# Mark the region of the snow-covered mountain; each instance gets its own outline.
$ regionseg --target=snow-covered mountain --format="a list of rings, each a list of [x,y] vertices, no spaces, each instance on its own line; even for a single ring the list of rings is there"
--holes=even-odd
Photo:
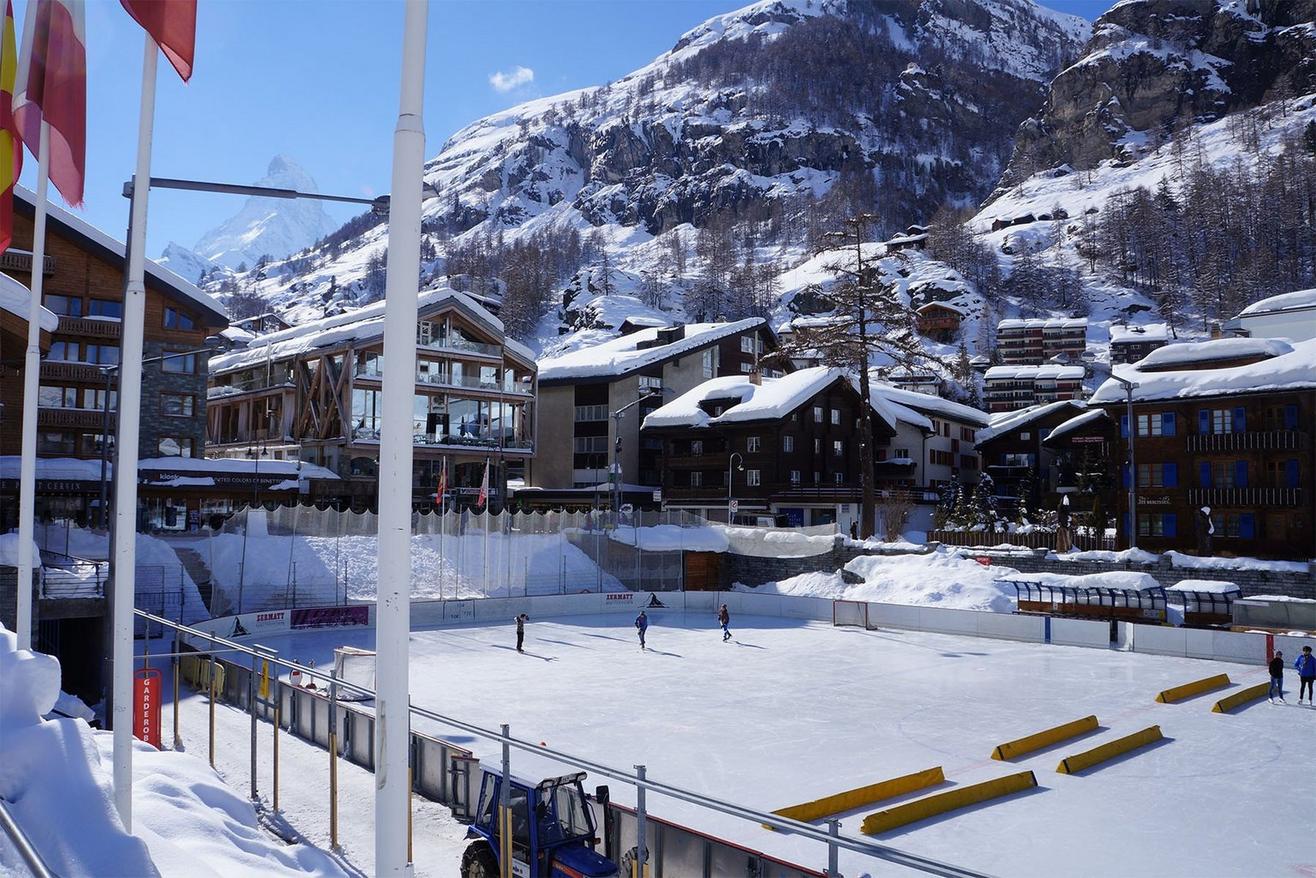
[[[317,201],[250,196],[238,213],[203,235],[191,249],[172,242],[164,250],[163,258],[171,269],[194,281],[204,270],[219,266],[231,269],[249,270],[263,257],[279,260],[310,246],[337,227]],[[265,176],[252,185],[316,193],[318,189],[316,182],[294,159],[284,155],[277,155],[271,159]]]

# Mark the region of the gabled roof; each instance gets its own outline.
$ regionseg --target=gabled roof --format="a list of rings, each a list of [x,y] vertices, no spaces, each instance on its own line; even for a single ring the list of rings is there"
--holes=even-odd
[[[1109,420],[1107,413],[1102,409],[1097,408],[1087,410],[1063,422],[1052,430],[1042,442],[1049,445],[1071,434],[1095,425],[1100,421]]]
[[[185,302],[204,311],[209,325],[224,326],[228,321],[226,312],[216,299],[180,276],[148,258],[145,262],[146,285],[176,300]],[[124,243],[53,203],[48,202],[47,211],[48,223],[77,238],[110,262],[123,267],[126,257]],[[35,213],[35,194],[21,185],[14,185],[15,208],[26,215]]]
[[[1234,395],[1316,389],[1316,339],[1283,345],[1288,351],[1277,356],[1247,365],[1213,369],[1194,368],[1188,364],[1183,369],[1164,371],[1141,371],[1149,357],[1132,366],[1115,368],[1119,376],[1138,385],[1131,391],[1135,402]],[[1112,377],[1100,386],[1089,401],[1090,405],[1110,405],[1124,403],[1126,396],[1125,387]],[[1154,354],[1190,345],[1177,345],[1158,349]],[[1225,341],[1248,341],[1248,339],[1223,339],[1203,344],[1218,344]]]
[[[919,306],[916,310],[917,313],[921,314],[930,309],[942,309],[951,311],[963,317],[966,312],[961,308],[944,301],[931,301]]]
[[[1316,288],[1281,294],[1264,299],[1247,306],[1240,312],[1239,317],[1246,317],[1293,311],[1316,309]]]
[[[978,432],[976,439],[979,445],[1039,420],[1067,410],[1077,413],[1086,409],[1086,403],[1076,400],[1061,400],[1055,402],[1032,406],[1014,411],[992,414],[987,428]]]
[[[1154,350],[1138,361],[1137,366],[1140,370],[1157,371],[1197,365],[1210,368],[1210,363],[1253,358],[1266,359],[1288,353],[1293,349],[1288,342],[1278,339],[1242,337],[1212,339],[1208,341],[1170,345]]]
[[[684,326],[683,337],[665,345],[654,344],[665,329],[661,327],[651,327],[569,353],[539,361],[539,382],[541,386],[590,379],[615,379],[644,368],[695,352],[724,338],[757,329],[771,332],[763,318],[750,318],[733,322],[690,324]]]
[[[848,377],[848,370],[824,367],[811,367],[788,374],[781,378],[763,378],[761,384],[752,383],[748,376],[731,376],[709,379],[648,415],[641,426],[646,429],[668,427],[707,427],[766,420],[781,420],[833,384]],[[716,416],[703,409],[703,405],[720,400],[733,401],[721,414]]]
[[[870,392],[874,397],[880,395],[888,401],[918,412],[978,427],[986,427],[989,421],[987,413],[980,410],[933,395],[904,389],[874,378],[870,383]]]
[[[1171,336],[1170,327],[1165,323],[1154,323],[1142,325],[1131,325],[1115,324],[1110,327],[1110,344],[1136,343],[1155,341],[1167,341]]]
[[[1068,379],[1082,379],[1087,374],[1084,366],[1042,365],[1013,365],[1009,366],[994,366],[986,370],[983,378],[988,381],[997,380],[1022,379],[1030,380],[1045,379]]]

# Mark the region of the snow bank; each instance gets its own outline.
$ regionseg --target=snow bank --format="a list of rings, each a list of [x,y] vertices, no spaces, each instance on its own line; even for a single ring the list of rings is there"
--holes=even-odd
[[[1046,559],[1065,561],[1091,561],[1117,563],[1156,564],[1160,558],[1157,554],[1137,548],[1118,551],[1099,550],[1075,551],[1061,554],[1049,553]]]
[[[0,533],[0,566],[18,567],[19,555],[20,544],[18,532]],[[33,563],[39,565],[40,561],[40,551],[37,542],[33,540]]]
[[[986,567],[954,553],[936,552],[921,556],[860,556],[845,565],[845,571],[862,576],[865,582],[849,587],[843,595],[819,595],[877,602],[1011,613],[1014,609],[1014,589],[998,580],[999,576],[1014,572],[1008,568]]]
[[[678,525],[659,525],[636,528],[619,527],[608,534],[613,541],[632,546],[638,545],[643,551],[690,551],[727,552],[729,544],[726,527],[682,527]]]
[[[1310,569],[1309,563],[1300,561],[1272,561],[1246,557],[1227,558],[1214,556],[1202,557],[1183,554],[1172,550],[1165,553],[1174,567],[1189,569],[1212,569],[1281,572],[1307,574]]]

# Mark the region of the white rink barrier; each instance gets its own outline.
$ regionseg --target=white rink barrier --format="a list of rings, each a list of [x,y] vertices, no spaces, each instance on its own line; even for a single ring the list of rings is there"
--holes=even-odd
[[[1052,644],[1083,647],[1108,648],[1111,643],[1109,621],[1074,619],[1059,617],[1049,617]]]

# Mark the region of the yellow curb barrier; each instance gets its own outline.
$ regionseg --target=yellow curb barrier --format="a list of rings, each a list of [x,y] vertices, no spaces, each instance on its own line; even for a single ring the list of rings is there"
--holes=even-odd
[[[992,760],[1009,760],[1097,729],[1099,725],[1096,715],[1092,715],[1049,729],[997,745],[992,754]]]
[[[1037,783],[1033,771],[1026,771],[987,781],[961,786],[866,815],[860,831],[867,835],[875,835],[938,815],[1036,787]]]
[[[1211,711],[1218,713],[1226,713],[1244,704],[1266,697],[1269,693],[1270,684],[1266,682],[1241,689],[1217,701]]]
[[[829,815],[851,810],[942,783],[945,779],[942,767],[936,767],[894,778],[773,811],[775,815],[806,822],[816,820]],[[776,830],[773,826],[762,824],[765,829]]]
[[[1211,691],[1229,686],[1231,682],[1225,673],[1213,676],[1167,689],[1158,694],[1155,700],[1159,703],[1174,703]]]
[[[1163,739],[1162,732],[1157,724],[1147,728],[1083,752],[1062,759],[1056,770],[1060,773],[1073,774],[1107,761],[1123,754]]]

